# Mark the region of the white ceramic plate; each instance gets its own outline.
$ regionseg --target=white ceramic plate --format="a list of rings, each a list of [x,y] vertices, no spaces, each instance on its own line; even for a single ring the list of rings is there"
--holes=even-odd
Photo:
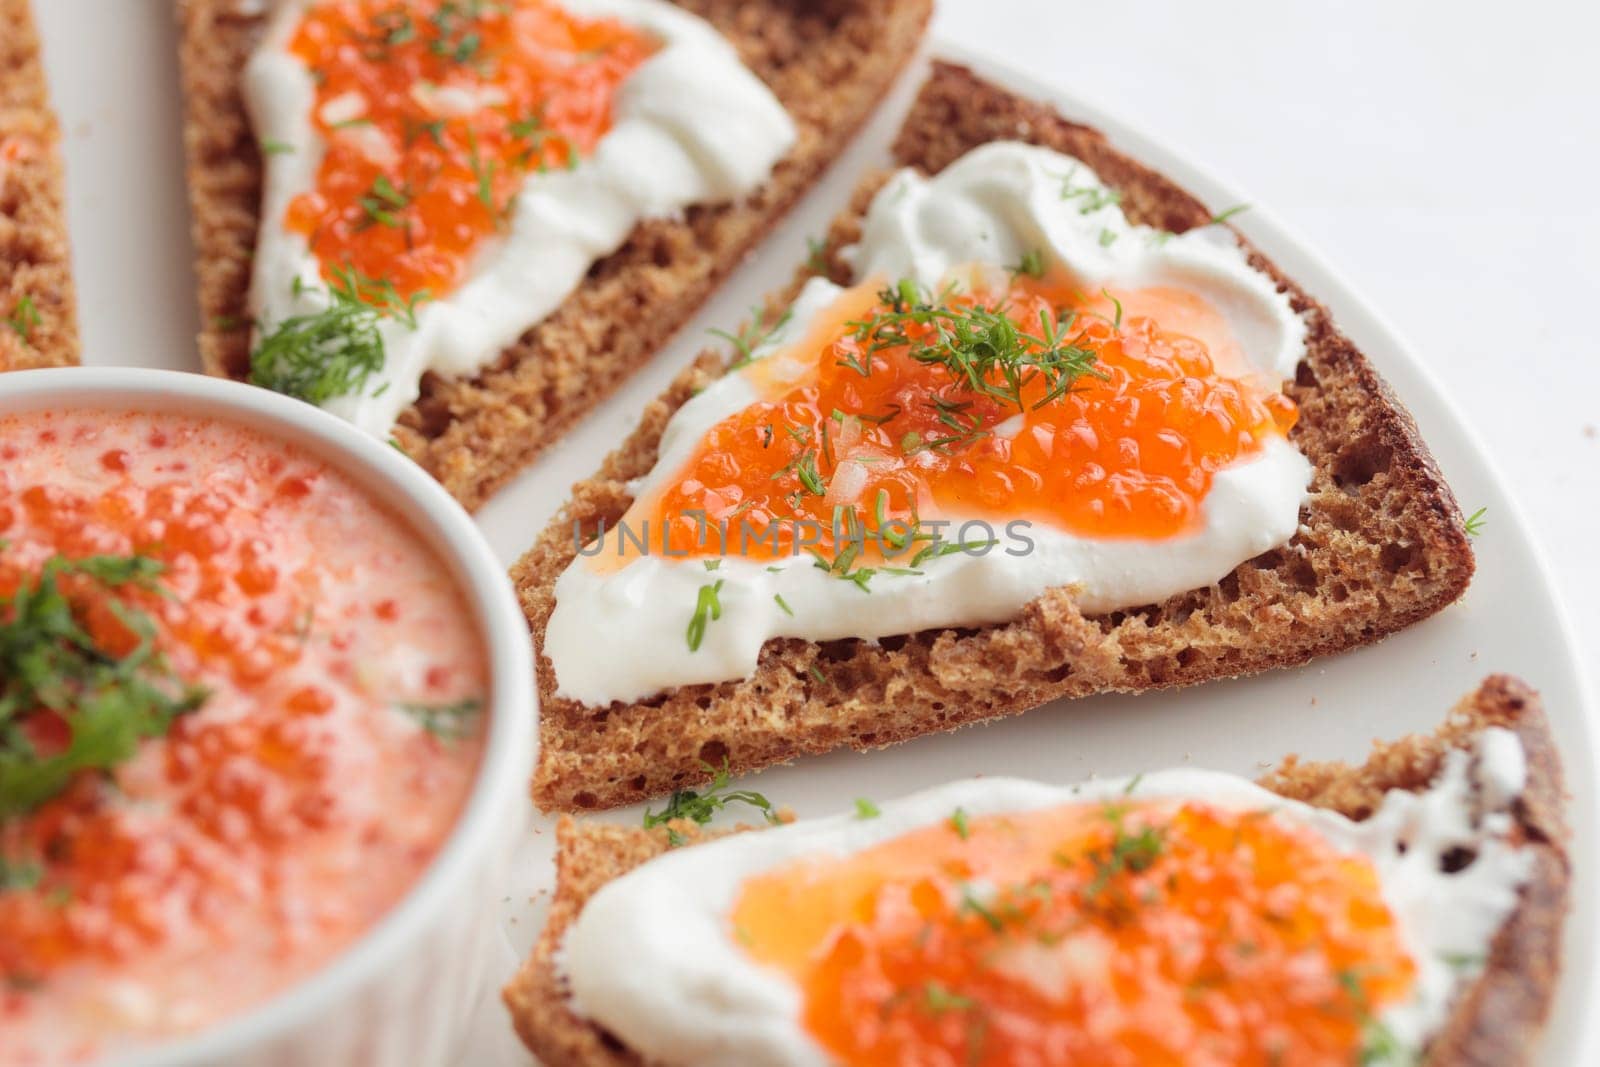
[[[1189,764],[1253,775],[1292,750],[1318,757],[1360,758],[1372,740],[1430,728],[1489,671],[1513,671],[1544,692],[1571,785],[1576,874],[1563,977],[1544,1052],[1549,1064],[1600,1063],[1600,1031],[1583,1012],[1593,998],[1597,940],[1595,883],[1596,793],[1595,706],[1583,689],[1576,648],[1549,575],[1505,486],[1425,366],[1372,309],[1258,205],[1237,220],[1243,229],[1328,308],[1404,399],[1465,508],[1487,506],[1494,520],[1478,543],[1479,573],[1465,599],[1442,614],[1373,648],[1262,677],[1149,696],[1097,698],[1038,710],[1026,716],[869,754],[841,753],[754,775],[746,782],[804,815],[834,811],[850,796],[889,797],[960,776],[1001,772],[1058,781]],[[192,343],[196,322],[181,155],[181,124],[170,0],[47,0],[38,3],[55,97],[66,131],[69,203],[87,363],[199,368]],[[805,236],[821,233],[865,167],[887,163],[887,147],[925,67],[919,63],[846,156],[706,310],[644,371],[479,514],[480,525],[507,565],[521,553],[568,492],[633,425],[637,413],[706,342],[708,327],[734,327],[765,292],[787,281],[806,252]],[[1069,117],[1099,126],[1122,148],[1174,178],[1214,206],[1250,200],[1104,113],[995,64],[964,57],[986,74],[1031,95],[1054,99]],[[497,902],[505,914],[507,974],[535,937],[550,879],[551,822],[544,819]],[[483,1005],[478,1033],[460,1061],[473,1067],[528,1064],[496,1000]],[[935,43],[934,52],[959,56],[959,49]],[[637,809],[607,816],[636,822]]]

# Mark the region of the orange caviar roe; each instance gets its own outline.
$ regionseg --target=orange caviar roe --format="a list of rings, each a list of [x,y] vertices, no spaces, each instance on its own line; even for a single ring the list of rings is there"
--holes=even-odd
[[[294,199],[288,211],[288,229],[308,236],[326,277],[350,265],[364,276],[388,281],[405,298],[425,291],[436,299],[458,287],[479,244],[504,224],[512,200],[529,172],[576,164],[610,128],[613,100],[620,85],[656,49],[656,42],[617,21],[581,19],[541,0],[326,0],[309,8],[289,48],[317,78],[314,126],[328,144],[313,190]]]
[[[1168,538],[1194,530],[1202,521],[1201,505],[1217,471],[1256,451],[1268,437],[1288,433],[1298,413],[1290,399],[1252,379],[1246,365],[1226,374],[1213,357],[1222,353],[1227,371],[1242,360],[1221,316],[1184,291],[1148,289],[1119,294],[1125,313],[1110,299],[1091,301],[1023,275],[1004,293],[953,297],[946,307],[995,309],[1039,339],[1041,314],[1063,326],[1072,344],[1094,353],[1094,367],[1058,397],[1038,374],[1021,387],[1021,402],[975,390],[945,364],[913,360],[910,347],[933,337],[931,325],[908,327],[906,341],[869,355],[854,325],[890,308],[889,294],[867,285],[847,292],[807,337],[743,370],[761,399],[713,427],[666,491],[639,505],[652,530],[668,529],[672,551],[690,555],[720,549],[696,513],[727,524],[732,545],[742,524],[752,531],[741,553],[787,555],[794,551],[799,519],[823,528],[819,551],[829,555],[840,541],[834,529],[888,530],[897,541],[918,522],[953,514],[965,519],[1029,519],[1093,537]],[[1162,329],[1166,318],[1197,334]]]
[[[952,819],[842,859],[801,861],[746,881],[731,919],[746,953],[791,975],[804,991],[804,1026],[843,1063],[1170,1065],[1351,1064],[1359,1059],[1364,1027],[1374,1012],[1406,995],[1416,975],[1368,860],[1340,853],[1314,831],[1274,819],[1265,811],[1230,812],[1201,802],[1073,805],[1027,813]]]
[[[0,856],[11,869],[33,868],[34,878],[0,889],[0,1057],[28,1048],[30,1020],[49,1060],[49,1040],[66,1041],[113,977],[154,983],[159,1004],[194,1001],[187,1022],[197,1024],[255,1001],[325,960],[382,915],[430,862],[467,795],[482,742],[475,724],[448,741],[422,728],[402,704],[441,705],[483,695],[487,670],[463,601],[416,537],[323,463],[225,424],[179,418],[82,414],[0,417],[0,601],[8,600],[53,557],[148,555],[164,564],[157,591],[63,576],[59,584],[97,644],[119,655],[131,650],[136,638],[109,610],[111,595],[155,624],[155,643],[176,676],[208,690],[207,700],[109,774],[81,771],[68,788],[29,812],[0,820]],[[68,726],[52,712],[37,709],[22,721],[42,756],[66,747]]]

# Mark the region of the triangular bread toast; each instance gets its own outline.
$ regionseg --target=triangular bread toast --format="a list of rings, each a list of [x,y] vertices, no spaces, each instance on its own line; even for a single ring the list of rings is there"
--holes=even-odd
[[[59,125],[50,107],[39,42],[27,0],[0,0],[0,25],[7,27],[0,37],[0,371],[78,364],[79,352],[74,291],[64,201]]]
[[[1430,784],[1451,749],[1471,749],[1477,735],[1489,726],[1513,730],[1523,746],[1528,774],[1511,834],[1534,853],[1532,871],[1516,907],[1494,938],[1482,974],[1458,996],[1446,1023],[1433,1037],[1421,1062],[1429,1067],[1490,1063],[1507,1067],[1531,1062],[1560,969],[1561,931],[1568,904],[1570,870],[1566,851],[1565,794],[1559,758],[1536,694],[1519,680],[1493,675],[1435,731],[1375,745],[1365,764],[1302,762],[1292,756],[1259,781],[1262,786],[1284,796],[1359,820],[1371,815],[1388,789],[1419,790]],[[599,887],[669,849],[668,828],[643,829],[563,819],[558,830],[555,892],[546,925],[530,958],[503,993],[518,1032],[543,1063],[553,1067],[594,1067],[641,1064],[642,1060],[608,1033],[573,1014],[555,962],[564,934]],[[693,840],[701,831],[685,819],[669,829],[683,840]]]
[[[1301,413],[1290,439],[1316,468],[1299,531],[1288,544],[1247,561],[1214,585],[1131,610],[1086,617],[1066,589],[1051,589],[1007,625],[927,631],[877,642],[769,640],[753,676],[714,685],[683,686],[639,703],[592,707],[556,696],[552,666],[542,652],[557,578],[576,556],[573,531],[614,526],[631,502],[629,483],[652,468],[663,428],[674,411],[724,370],[721,355],[705,353],[644,413],[640,426],[575,493],[512,572],[540,654],[541,744],[534,794],[547,810],[620,806],[700,781],[725,764],[736,773],[843,746],[870,748],[1034,708],[1056,698],[1182,685],[1287,666],[1364,645],[1438,612],[1465,590],[1475,565],[1460,510],[1404,408],[1319,304],[1246,243],[1252,264],[1276,280],[1308,322],[1307,355],[1287,389]],[[1214,212],[1164,178],[1114,149],[1103,135],[976,77],[963,67],[940,63],[915,103],[893,150],[897,163],[933,172],[986,141],[1015,138],[1055,148],[1083,161],[1118,191],[1130,220],[1177,232],[1209,223]],[[834,223],[818,265],[843,282],[849,276],[836,252],[857,239],[861,217],[883,176],[866,179],[850,208]],[[785,307],[806,273],[768,306]]]
[[[744,63],[768,84],[798,126],[799,142],[757,193],[741,203],[692,209],[681,219],[656,219],[640,224],[623,248],[595,264],[584,283],[557,310],[472,378],[425,377],[420,398],[402,417],[393,437],[403,450],[438,479],[464,506],[475,508],[614,390],[681,327],[844,147],[916,48],[931,9],[931,0],[849,0],[821,5],[796,0],[676,0],[682,7],[704,17],[736,45]],[[187,108],[186,141],[202,324],[199,345],[207,372],[241,380],[248,374],[250,337],[247,297],[259,216],[263,166],[240,91],[240,74],[265,24],[268,5],[222,0],[179,0],[183,84]]]

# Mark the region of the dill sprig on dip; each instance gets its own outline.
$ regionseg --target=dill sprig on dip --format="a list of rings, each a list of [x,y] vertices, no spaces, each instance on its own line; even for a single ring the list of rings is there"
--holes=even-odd
[[[457,741],[473,736],[477,731],[483,708],[482,701],[476,698],[468,698],[450,703],[438,704],[404,703],[397,705],[401,711],[416,722],[423,731],[444,741]]]
[[[370,278],[348,264],[335,270],[327,286],[328,305],[321,310],[284,319],[260,340],[250,359],[249,383],[319,405],[335,397],[362,391],[372,374],[382,368],[386,356],[379,326],[384,318],[392,318],[412,329],[416,327],[416,308],[429,298],[425,291],[404,298],[390,281]],[[305,290],[298,278],[292,289],[297,297]]]
[[[23,581],[9,598],[0,598],[0,819],[26,813],[62,791],[80,771],[108,771],[134,756],[142,739],[163,736],[177,717],[199,708],[207,692],[177,679],[155,647],[155,627],[150,617],[113,594],[123,588],[159,590],[156,580],[165,569],[159,561],[143,556],[99,556],[71,559],[57,555],[48,560],[33,579]],[[78,578],[103,587],[106,608],[138,640],[134,649],[121,654],[100,644],[81,622],[82,608],[63,587],[63,579]],[[41,752],[25,725],[37,713],[54,714],[66,724],[71,738],[59,751]]]

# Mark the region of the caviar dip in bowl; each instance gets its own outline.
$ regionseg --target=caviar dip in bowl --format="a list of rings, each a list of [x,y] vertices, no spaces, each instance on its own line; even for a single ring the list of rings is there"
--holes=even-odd
[[[506,576],[464,510],[404,455],[312,406],[232,382],[173,372],[88,368],[0,375],[0,1063],[423,1065],[447,1060],[491,977],[498,885],[525,819],[536,713],[528,632]]]

